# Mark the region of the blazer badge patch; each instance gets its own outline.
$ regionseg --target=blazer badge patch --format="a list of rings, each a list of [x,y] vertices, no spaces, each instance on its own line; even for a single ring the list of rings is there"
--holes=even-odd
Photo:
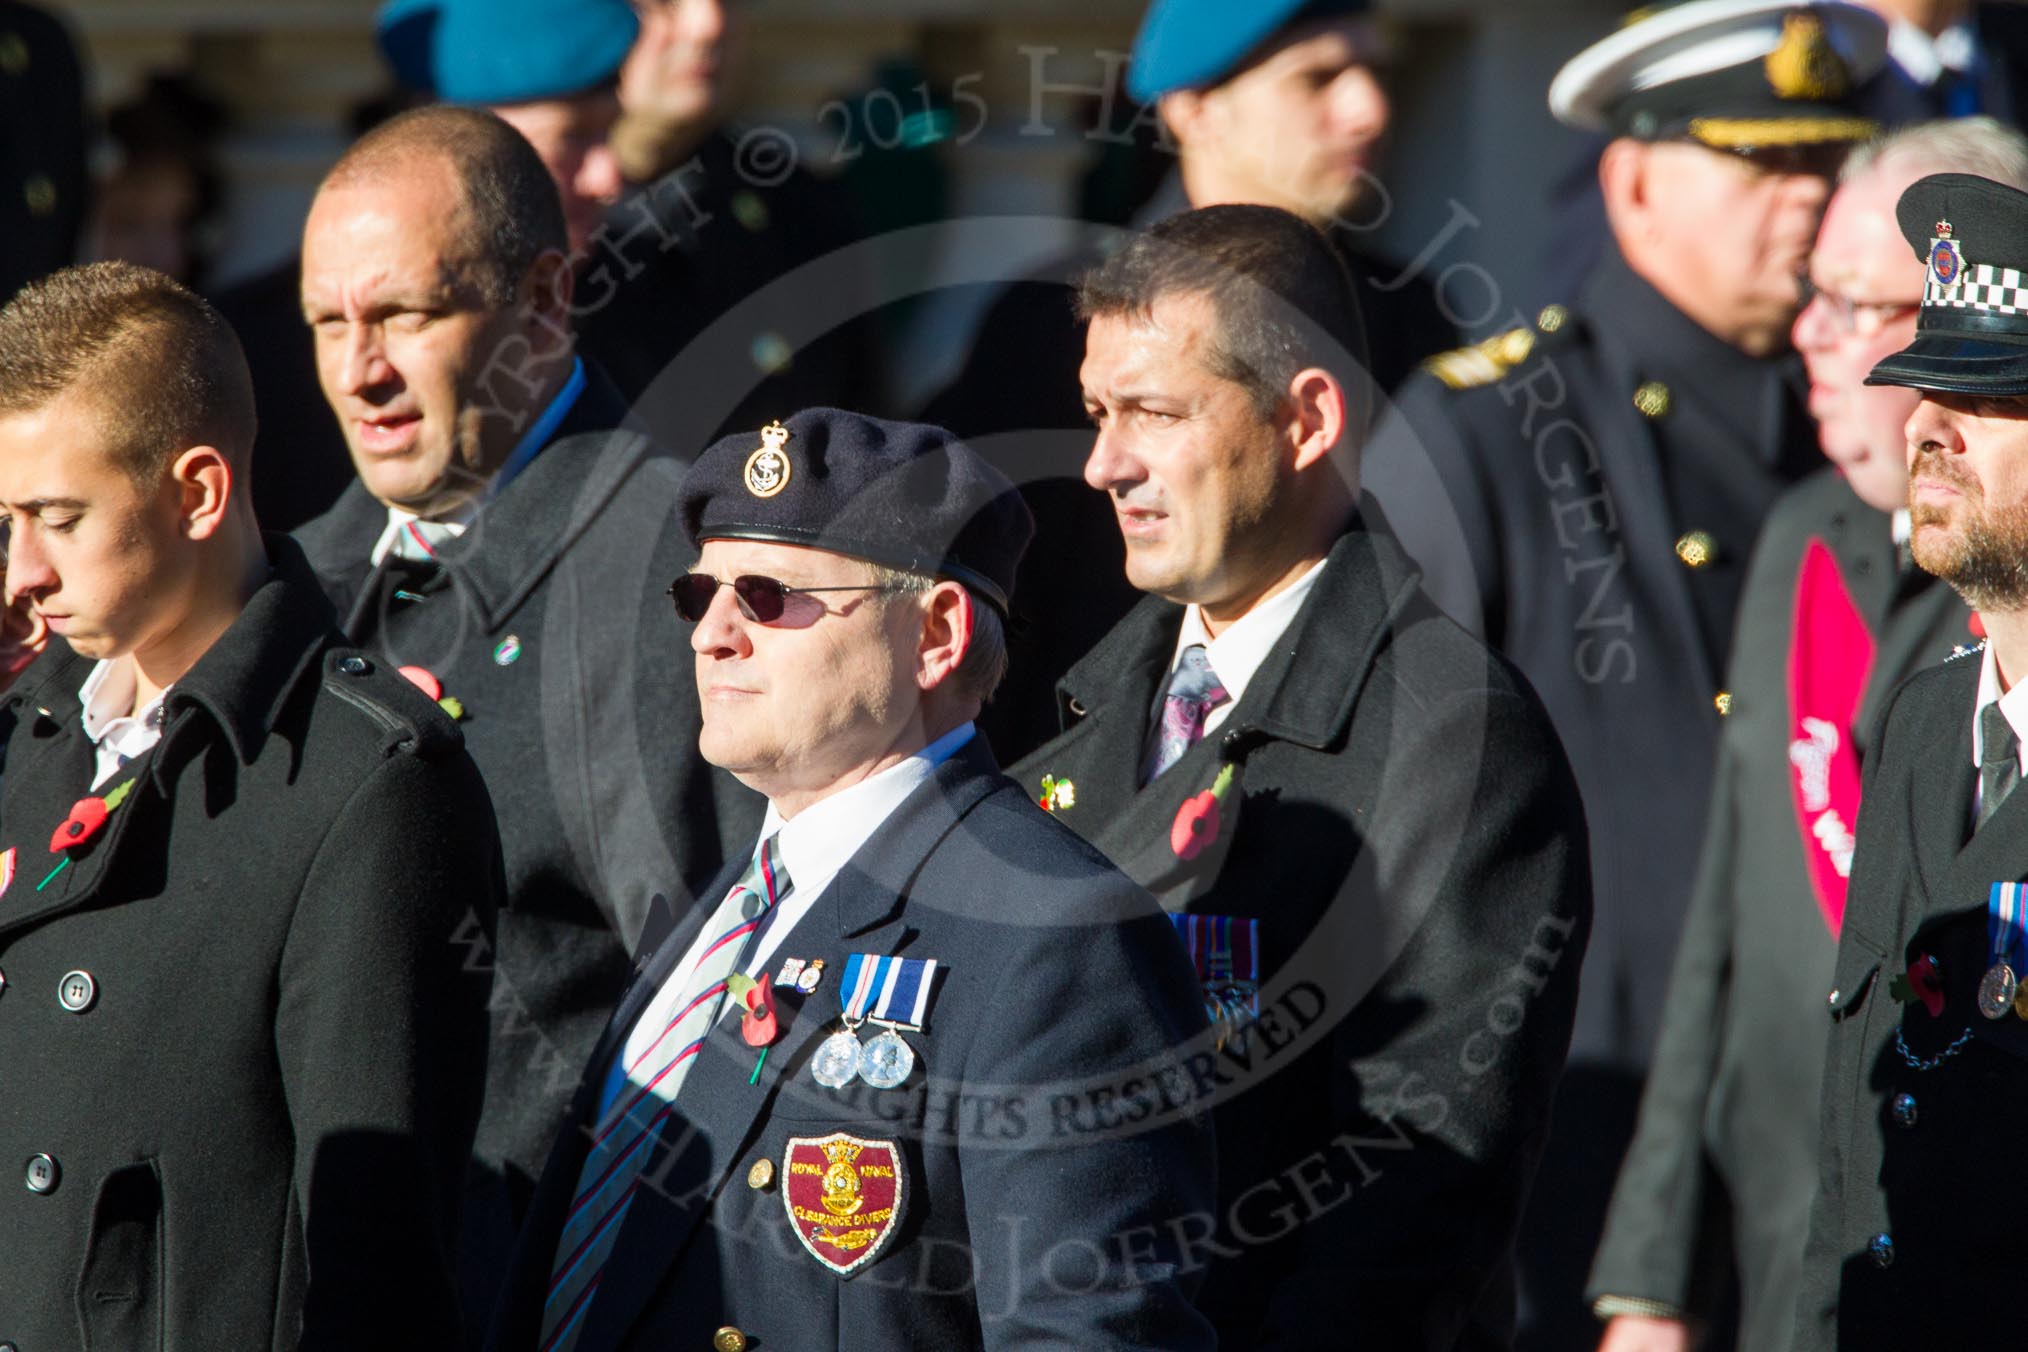
[[[904,1170],[900,1152],[893,1142],[868,1140],[840,1132],[822,1137],[791,1137],[786,1144],[782,1170],[784,1203],[799,1241],[816,1260],[839,1275],[848,1277],[877,1257],[898,1228],[904,1205]]]

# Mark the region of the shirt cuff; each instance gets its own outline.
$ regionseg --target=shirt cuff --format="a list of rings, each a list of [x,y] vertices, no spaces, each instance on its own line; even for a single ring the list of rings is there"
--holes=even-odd
[[[1619,1316],[1631,1316],[1653,1319],[1682,1321],[1686,1316],[1683,1310],[1666,1302],[1643,1298],[1607,1294],[1596,1298],[1592,1304],[1593,1314],[1603,1322]]]

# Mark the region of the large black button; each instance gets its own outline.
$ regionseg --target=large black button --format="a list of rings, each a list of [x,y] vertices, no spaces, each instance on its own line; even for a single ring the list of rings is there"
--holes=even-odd
[[[1918,1120],[1918,1107],[1916,1099],[1909,1093],[1899,1093],[1891,1100],[1890,1111],[1893,1121],[1902,1128],[1912,1128]]]
[[[37,1154],[28,1161],[25,1170],[25,1182],[29,1191],[38,1194],[47,1194],[53,1192],[60,1181],[61,1171],[59,1164],[51,1155]]]

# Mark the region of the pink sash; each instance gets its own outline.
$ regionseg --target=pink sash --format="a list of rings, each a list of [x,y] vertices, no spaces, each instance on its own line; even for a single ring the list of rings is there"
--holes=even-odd
[[[1793,629],[1789,649],[1790,743],[1789,747],[1790,787],[1804,854],[1818,903],[1831,935],[1838,936],[1845,907],[1860,794],[1859,762],[1851,743],[1851,728],[1861,703],[1877,644],[1845,587],[1834,557],[1820,539],[1809,540],[1797,581]]]

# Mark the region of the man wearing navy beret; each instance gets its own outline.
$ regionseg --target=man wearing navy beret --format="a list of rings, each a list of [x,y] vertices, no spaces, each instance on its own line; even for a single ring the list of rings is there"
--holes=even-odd
[[[2013,1203],[2028,1183],[2010,1136],[2028,1107],[2028,795],[2019,792],[2028,710],[2028,352],[2028,193],[1968,174],[1921,178],[1902,194],[1895,213],[1903,238],[1927,270],[1913,342],[1876,364],[1867,383],[1909,387],[1922,395],[1905,429],[1910,465],[1911,548],[1915,564],[1947,582],[1980,614],[1986,642],[1903,683],[1884,709],[1866,770],[1851,880],[1826,1009],[1831,1029],[1824,1075],[1818,1182],[1793,1345],[1797,1352],[1997,1346],[2018,1335],[2011,1302],[2028,1249]]]
[[[657,940],[594,1051],[544,1175],[489,1345],[501,1352],[682,1348],[1210,1349],[1211,1327],[1193,1307],[1192,1237],[1212,1224],[1212,1158],[1203,1082],[1187,1069],[1211,1042],[1182,944],[1154,901],[1002,774],[973,720],[1004,670],[1004,608],[1033,523],[1011,484],[943,430],[818,408],[714,444],[685,477],[679,517],[700,556],[668,589],[695,656],[704,756],[768,798],[767,819],[751,847]]]

